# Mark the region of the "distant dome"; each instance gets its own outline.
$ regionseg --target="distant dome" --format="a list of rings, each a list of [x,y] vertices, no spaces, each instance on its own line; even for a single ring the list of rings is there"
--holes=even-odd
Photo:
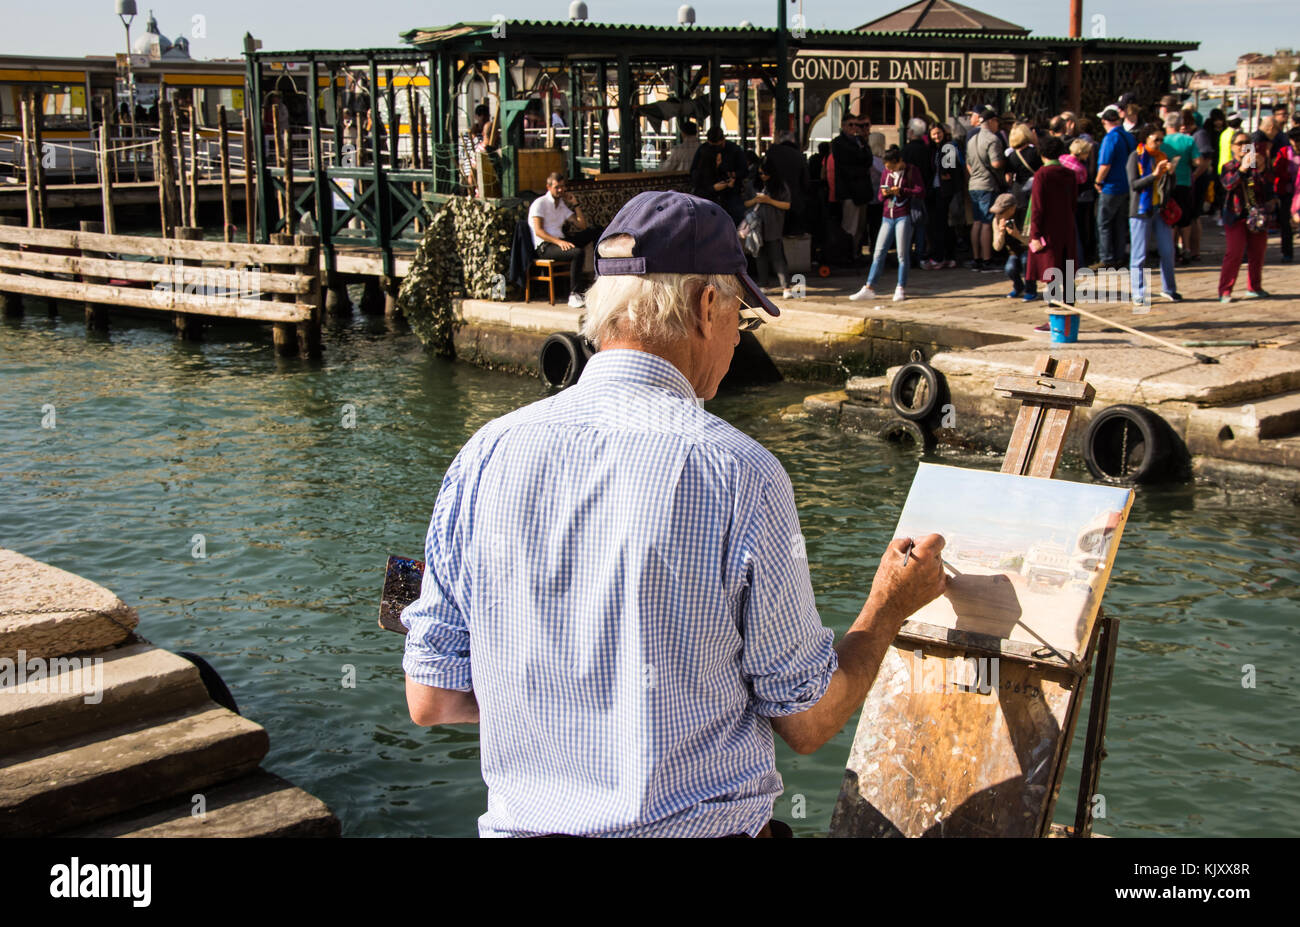
[[[136,38],[132,43],[132,50],[134,54],[146,55],[153,59],[157,59],[167,55],[173,50],[174,43],[159,32],[156,20],[151,9],[144,33]],[[180,50],[184,57],[188,57],[188,48],[183,45]],[[178,57],[173,54],[169,57]]]

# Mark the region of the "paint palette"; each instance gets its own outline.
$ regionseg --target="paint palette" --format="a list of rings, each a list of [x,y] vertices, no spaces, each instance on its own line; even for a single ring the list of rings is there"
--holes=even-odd
[[[419,596],[425,568],[424,561],[390,555],[387,560],[379,613],[379,626],[404,635],[408,632],[400,619],[401,611]]]

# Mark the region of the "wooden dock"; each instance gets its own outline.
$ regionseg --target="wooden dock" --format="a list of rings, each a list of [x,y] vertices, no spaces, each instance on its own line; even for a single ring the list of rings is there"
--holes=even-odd
[[[270,245],[201,240],[201,229],[180,228],[175,239],[103,234],[96,223],[84,223],[81,232],[19,227],[0,219],[0,313],[11,316],[22,313],[21,295],[84,303],[88,328],[106,329],[110,307],[130,307],[170,314],[183,337],[197,337],[204,317],[248,320],[273,324],[276,350],[282,355],[320,356],[322,308],[319,241],[313,236],[275,235]]]

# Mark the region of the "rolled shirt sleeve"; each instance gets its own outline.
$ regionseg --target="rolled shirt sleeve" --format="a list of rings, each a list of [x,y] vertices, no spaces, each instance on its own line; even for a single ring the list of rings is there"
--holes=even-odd
[[[748,581],[742,611],[742,669],[750,685],[755,713],[774,718],[798,713],[813,707],[825,693],[838,663],[831,630],[823,626],[816,609],[803,536],[799,524],[792,487],[783,470],[763,490],[742,554]]]
[[[445,474],[434,508],[425,543],[425,568],[419,597],[402,611],[401,621],[407,628],[403,668],[407,676],[422,685],[464,692],[471,691],[470,634],[456,594],[460,572],[460,541],[459,518],[461,499],[461,458],[459,455]]]

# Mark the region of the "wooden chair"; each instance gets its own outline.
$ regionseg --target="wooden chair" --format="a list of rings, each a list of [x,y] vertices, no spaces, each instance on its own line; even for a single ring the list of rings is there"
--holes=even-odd
[[[535,281],[548,284],[549,304],[553,306],[555,302],[555,283],[557,279],[569,280],[570,292],[572,292],[572,283],[571,276],[572,262],[565,260],[535,258],[530,267],[525,284],[525,302],[529,302],[531,295],[531,283]]]

